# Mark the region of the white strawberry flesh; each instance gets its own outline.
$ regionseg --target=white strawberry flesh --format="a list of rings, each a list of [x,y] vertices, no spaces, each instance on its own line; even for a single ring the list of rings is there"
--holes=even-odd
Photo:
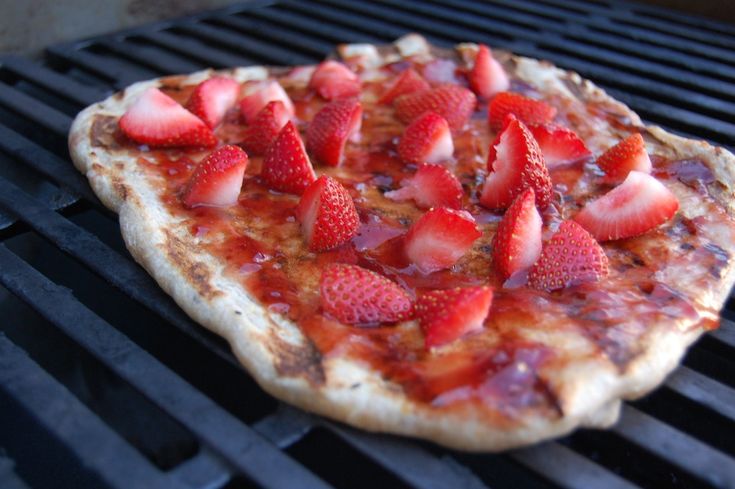
[[[245,97],[241,100],[240,105],[241,116],[246,123],[250,123],[256,116],[269,102],[277,100],[283,103],[289,117],[293,117],[295,112],[294,105],[286,92],[276,80],[266,80],[247,84],[244,89]]]

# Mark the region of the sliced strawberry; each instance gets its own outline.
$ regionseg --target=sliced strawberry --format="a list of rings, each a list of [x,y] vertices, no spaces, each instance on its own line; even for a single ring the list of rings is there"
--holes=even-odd
[[[185,206],[191,208],[204,205],[213,206],[228,206],[236,203],[240,192],[246,167],[248,163],[248,156],[239,146],[228,145],[217,149],[205,158],[194,170],[182,195],[182,200]]]
[[[460,209],[462,205],[463,190],[459,181],[445,166],[434,164],[420,164],[414,176],[404,179],[401,183],[402,189],[386,192],[383,196],[396,201],[400,201],[413,199],[418,207],[427,209],[435,207],[445,207],[453,209]]]
[[[602,248],[588,232],[574,221],[563,221],[558,230],[544,246],[540,257],[530,270],[528,280],[530,286],[536,289],[548,291],[563,288],[580,283],[600,280],[608,275],[608,260]]]
[[[528,126],[539,146],[544,157],[545,163],[549,169],[562,165],[576,162],[591,155],[583,140],[572,130],[563,126],[552,124],[533,124]]]
[[[281,130],[289,120],[289,116],[285,107],[281,101],[277,100],[268,103],[258,114],[245,131],[244,138],[241,144],[248,152],[250,156],[258,156],[263,155],[270,144],[274,141]]]
[[[288,121],[278,134],[275,140],[268,147],[264,156],[261,174],[263,179],[270,188],[283,192],[301,195],[309,185],[317,179],[310,161],[305,151],[303,143],[293,122]]]
[[[349,193],[342,185],[332,178],[327,176],[321,176],[305,190],[298,206],[296,213],[302,225],[302,229],[308,246],[311,251],[323,251],[335,248],[347,242],[357,234],[359,224],[359,218],[353,201]]]
[[[488,46],[481,44],[476,55],[474,65],[469,75],[469,80],[471,88],[478,96],[489,99],[498,93],[508,90],[510,84],[509,79],[504,69],[497,60],[493,58],[492,53]]]
[[[456,340],[468,333],[482,329],[483,324],[489,313],[493,297],[493,292],[491,288],[486,286],[477,286],[444,290],[436,290],[421,294],[417,299],[415,309],[416,317],[425,335],[425,345],[427,349],[438,347]]]
[[[551,198],[551,182],[548,170],[544,163],[543,157],[537,143],[525,125],[511,115],[505,128],[496,139],[497,143],[490,154],[495,156],[493,163],[488,159],[488,165],[492,170],[485,180],[480,198],[481,204],[492,209],[502,209],[508,207],[521,192],[530,187],[534,189],[537,207],[542,210],[546,208]]]
[[[469,89],[456,85],[443,85],[433,89],[417,92],[400,96],[394,102],[397,117],[405,123],[409,123],[419,116],[428,111],[433,111],[445,118],[452,130],[461,129],[469,119],[476,107],[476,97]]]
[[[307,131],[307,149],[313,158],[322,163],[332,166],[337,166],[343,161],[345,144],[348,139],[355,140],[359,137],[362,118],[362,107],[357,99],[345,99],[332,102],[323,107],[314,117]]]
[[[640,133],[635,133],[608,149],[597,159],[596,163],[606,174],[609,180],[614,181],[621,181],[625,179],[631,171],[637,171],[645,173],[650,173],[652,169],[652,163],[646,150],[643,138]]]
[[[539,257],[542,247],[542,219],[535,205],[535,195],[532,188],[526,188],[514,201],[508,209],[498,227],[492,243],[492,254],[494,266],[504,280],[519,271],[531,267]]]
[[[319,64],[317,68],[312,75],[309,83],[309,87],[317,91],[320,96],[327,100],[334,100],[344,98],[354,97],[360,94],[361,88],[361,84],[358,76],[345,65],[336,61],[328,60]]]
[[[194,90],[187,103],[186,108],[205,122],[211,128],[217,127],[223,119],[227,110],[234,106],[238,97],[240,89],[240,85],[233,79],[222,77],[214,77],[200,83]]]
[[[516,93],[510,92],[500,92],[491,101],[488,108],[488,121],[491,129],[496,131],[502,128],[507,114],[512,113],[524,124],[545,124],[551,122],[555,116],[557,112],[556,108],[542,101],[532,99]]]
[[[423,273],[431,273],[435,271],[451,267],[470,249],[472,245],[482,234],[479,230],[472,215],[465,211],[443,208],[436,208],[430,210],[415,222],[409,230],[405,238],[404,249],[407,257]]]
[[[675,195],[660,182],[648,174],[636,171],[631,171],[623,183],[599,198],[586,204],[584,208],[573,218],[599,241],[614,240],[641,235],[671,219],[678,209],[679,203]]]
[[[431,89],[429,83],[425,80],[413,69],[410,68],[402,73],[395,81],[381,96],[378,100],[378,104],[390,104],[399,96],[423,90]]]
[[[404,162],[419,163],[423,162],[430,163],[437,163],[451,158],[454,150],[453,140],[448,123],[443,117],[434,112],[427,112],[412,121],[404,131],[397,148],[400,157]]]
[[[127,110],[120,120],[119,125],[123,133],[129,138],[138,143],[156,147],[197,146],[208,147],[217,145],[217,138],[208,126],[200,119],[157,88],[152,87],[144,91]]]
[[[286,110],[289,117],[293,117],[295,112],[294,105],[286,92],[276,80],[265,80],[261,81],[251,82],[245,85],[243,90],[245,97],[240,101],[239,106],[242,120],[246,123],[251,123],[257,115],[269,102],[277,100],[282,102]]]
[[[413,307],[411,299],[401,287],[387,278],[367,269],[358,266],[340,263],[328,264],[323,272],[320,281],[321,305],[325,312],[345,324],[363,324],[390,323],[405,320],[411,317],[413,312]]]

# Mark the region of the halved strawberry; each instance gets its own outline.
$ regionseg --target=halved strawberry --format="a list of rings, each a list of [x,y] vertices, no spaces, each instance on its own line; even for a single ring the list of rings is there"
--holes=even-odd
[[[420,164],[414,176],[404,179],[401,183],[402,189],[387,192],[383,195],[391,200],[400,201],[413,199],[419,208],[445,207],[453,209],[461,209],[463,190],[458,179],[444,166],[436,164]]]
[[[572,130],[563,126],[555,124],[532,124],[527,126],[536,140],[544,157],[545,164],[549,169],[569,163],[574,163],[591,155],[583,140]]]
[[[401,159],[406,162],[419,163],[423,162],[430,163],[436,163],[451,158],[454,150],[452,137],[448,123],[443,117],[434,112],[427,112],[412,121],[404,131],[397,148],[398,153]]]
[[[496,139],[497,143],[490,153],[495,155],[495,161],[488,160],[488,167],[492,168],[485,181],[480,198],[480,204],[492,209],[502,209],[508,207],[521,192],[530,187],[534,189],[537,207],[542,210],[546,208],[551,198],[551,182],[548,170],[544,163],[543,157],[537,143],[525,125],[513,116],[510,116],[506,126]]]
[[[429,83],[425,80],[412,68],[408,68],[388,87],[378,100],[378,104],[390,104],[399,96],[423,90],[431,89]]]
[[[504,281],[519,271],[531,267],[539,257],[542,247],[542,219],[535,205],[535,194],[533,189],[529,187],[520,194],[508,209],[498,227],[492,243],[492,248],[493,265]]]
[[[472,245],[482,234],[478,228],[472,215],[466,211],[443,208],[435,208],[430,210],[415,222],[409,230],[405,237],[404,248],[407,258],[423,273],[431,273],[435,271],[451,267],[470,249]]]
[[[288,121],[285,126],[281,129],[273,143],[269,145],[264,156],[261,177],[270,188],[283,192],[301,195],[308,186],[317,179],[310,161],[305,151],[303,143],[293,122]]]
[[[339,62],[331,60],[327,60],[319,64],[309,80],[309,87],[317,91],[321,97],[327,100],[333,100],[352,97],[359,95],[361,90],[361,84],[358,76],[345,65]]]
[[[510,84],[509,79],[504,69],[497,60],[495,60],[488,46],[481,44],[476,55],[474,65],[469,75],[469,80],[471,88],[478,96],[489,99],[498,93],[508,90]]]
[[[325,312],[345,324],[363,324],[390,323],[405,320],[411,317],[413,310],[412,302],[409,296],[400,286],[386,278],[374,272],[358,266],[340,263],[328,264],[323,272],[320,281],[321,305]]]
[[[634,133],[608,149],[597,159],[596,163],[606,174],[608,179],[612,181],[621,181],[625,179],[631,171],[637,171],[645,173],[650,173],[652,169],[652,163],[646,150],[643,138],[640,133]]]
[[[246,167],[248,163],[248,156],[240,147],[232,145],[226,145],[214,151],[198,164],[194,170],[187,185],[182,193],[182,200],[185,206],[190,208],[204,205],[213,206],[228,206],[236,203],[240,192]]]
[[[471,91],[458,85],[442,85],[436,88],[399,96],[394,102],[397,117],[405,123],[409,123],[419,116],[428,111],[433,111],[445,118],[452,130],[461,129],[469,119],[476,107],[476,97]]]
[[[211,128],[216,127],[223,119],[227,110],[234,106],[240,91],[240,85],[233,79],[222,77],[214,77],[200,83],[194,90],[187,103],[186,108],[205,122]]]
[[[425,345],[427,349],[440,346],[454,341],[468,333],[482,329],[483,324],[489,313],[493,297],[493,292],[491,288],[486,286],[476,286],[474,287],[461,287],[445,290],[436,290],[421,294],[418,296],[415,308],[416,317],[425,335]]]
[[[311,251],[323,251],[335,248],[347,242],[357,234],[359,224],[359,218],[353,201],[349,193],[339,182],[328,176],[321,176],[305,190],[297,208],[297,216],[302,225],[302,229],[308,246]]]
[[[324,106],[314,117],[307,131],[307,149],[313,158],[322,163],[332,166],[337,166],[343,161],[345,144],[348,139],[353,140],[358,139],[362,120],[362,107],[357,99],[344,99],[332,102]]]
[[[217,144],[217,138],[208,126],[200,119],[157,88],[151,87],[144,91],[127,110],[120,120],[119,125],[123,133],[129,138],[138,143],[156,147],[194,146],[209,147]]]
[[[285,107],[281,101],[277,100],[268,103],[258,114],[245,131],[244,138],[241,144],[248,152],[250,156],[258,156],[264,154],[270,144],[274,141],[281,130],[289,120],[289,116]]]
[[[510,92],[500,92],[491,101],[488,107],[488,121],[490,128],[496,131],[502,129],[507,114],[512,113],[524,124],[545,124],[551,122],[555,116],[557,112],[556,108],[542,101],[532,99],[516,93]]]
[[[293,117],[295,112],[294,106],[288,95],[277,80],[265,80],[247,83],[243,89],[244,97],[239,103],[241,118],[245,123],[251,123],[257,115],[269,102],[277,100],[282,102],[289,117]]]
[[[679,203],[675,195],[653,176],[637,171],[631,171],[623,183],[599,198],[586,204],[584,208],[573,218],[599,241],[619,239],[641,235],[667,221],[675,214],[679,207]]]
[[[580,283],[600,280],[608,275],[608,259],[603,250],[597,242],[587,231],[574,221],[563,221],[558,230],[544,246],[540,257],[530,270],[528,280],[530,286],[535,289],[548,291],[563,288]]]

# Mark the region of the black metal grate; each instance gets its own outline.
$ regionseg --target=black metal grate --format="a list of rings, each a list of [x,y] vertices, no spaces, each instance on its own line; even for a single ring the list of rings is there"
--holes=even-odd
[[[72,118],[80,109],[135,81],[214,66],[315,63],[341,42],[388,42],[410,31],[420,31],[439,46],[474,40],[553,62],[592,79],[653,124],[732,148],[735,144],[735,29],[728,25],[627,2],[566,0],[498,0],[488,3],[465,0],[394,0],[355,2],[254,2],[98,38],[48,48],[43,62],[5,56],[0,62],[0,290],[0,487],[182,487],[191,488],[294,487],[536,488],[735,487],[735,328],[733,303],[723,313],[722,328],[700,341],[662,388],[641,401],[625,406],[621,422],[608,432],[584,430],[560,440],[500,455],[471,455],[445,450],[427,443],[362,432],[299,411],[272,400],[242,372],[224,342],[191,322],[128,255],[119,236],[116,217],[102,207],[68,159],[64,140]]]

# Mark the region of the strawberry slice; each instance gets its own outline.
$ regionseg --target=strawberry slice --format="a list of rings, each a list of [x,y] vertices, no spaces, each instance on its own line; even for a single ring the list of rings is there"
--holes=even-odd
[[[463,192],[460,182],[448,169],[441,165],[433,164],[420,164],[414,176],[404,179],[401,183],[402,189],[386,192],[384,196],[395,201],[414,200],[418,207],[426,209],[437,207],[445,207],[453,209],[461,209]]]
[[[308,246],[311,251],[323,251],[335,248],[351,240],[357,233],[360,222],[354,203],[349,193],[342,185],[332,178],[327,176],[321,176],[305,190],[296,210],[297,216],[302,225],[302,229]]]
[[[343,323],[366,325],[380,323],[392,323],[410,318],[413,312],[412,301],[406,292],[398,285],[385,277],[374,272],[358,266],[338,263],[328,264],[322,275],[320,281],[321,304],[324,311],[331,316]]]
[[[289,120],[289,115],[284,105],[279,99],[268,103],[258,114],[246,130],[242,144],[251,156],[259,156],[264,154],[270,144],[274,141],[281,130]]]
[[[144,91],[127,110],[120,120],[119,125],[123,133],[132,140],[138,143],[154,147],[199,146],[204,147],[210,147],[217,144],[217,138],[208,126],[200,119],[157,88],[151,87]]]
[[[490,156],[495,156],[495,161],[488,160],[488,165],[493,170],[488,175],[483,186],[480,198],[480,204],[492,209],[502,209],[508,207],[523,190],[530,187],[534,189],[537,207],[542,210],[546,208],[551,198],[551,182],[548,170],[545,165],[541,151],[532,135],[525,125],[513,116],[510,117],[505,128],[496,139],[497,143],[490,152]]]
[[[419,91],[431,89],[429,83],[423,78],[412,68],[408,68],[391,84],[378,100],[378,104],[390,104],[399,96]]]
[[[211,129],[220,124],[228,110],[235,105],[237,99],[240,91],[240,85],[233,79],[222,77],[214,77],[202,82],[195,88],[188,101],[186,108],[205,122]]]
[[[394,102],[397,117],[405,123],[409,123],[419,116],[428,111],[433,111],[445,118],[452,130],[458,130],[462,128],[472,115],[476,105],[476,96],[466,88],[456,85],[442,85],[436,88],[399,96]]]
[[[491,101],[488,108],[488,122],[491,129],[498,131],[503,127],[506,116],[510,113],[514,114],[519,120],[525,124],[545,124],[551,122],[555,116],[557,112],[556,108],[542,101],[532,99],[516,93],[508,92],[500,92]]]
[[[472,70],[469,74],[469,80],[472,90],[479,96],[488,99],[501,92],[508,90],[510,84],[509,79],[504,69],[497,60],[495,60],[489,47],[481,43],[479,47]]]
[[[358,76],[345,65],[336,61],[328,60],[319,64],[309,80],[309,88],[315,89],[320,96],[329,101],[344,98],[354,97],[360,94],[361,88],[361,84]]]
[[[478,228],[472,215],[467,211],[444,208],[435,208],[430,210],[415,222],[406,235],[404,245],[404,250],[407,257],[421,272],[426,274],[453,266],[472,246],[472,245],[482,234]]]
[[[653,176],[637,171],[631,171],[623,183],[599,198],[586,204],[574,219],[595,237],[598,241],[614,240],[641,235],[671,219],[678,209],[679,203],[675,195]]]
[[[508,209],[498,227],[492,243],[492,251],[493,263],[503,280],[506,280],[515,273],[529,268],[537,261],[542,249],[542,219],[535,205],[535,194],[532,188],[526,188],[514,201]]]
[[[189,208],[201,206],[229,206],[236,203],[240,192],[246,167],[248,163],[248,156],[239,146],[227,145],[216,150],[206,157],[194,170],[187,185],[182,193],[182,200],[185,206]]]
[[[528,280],[531,287],[540,290],[548,291],[563,288],[585,282],[596,281],[608,276],[608,259],[600,245],[587,231],[574,221],[563,221],[558,230],[545,245],[539,259],[530,270]]]
[[[288,121],[278,134],[275,140],[268,147],[264,156],[261,176],[267,185],[272,189],[283,192],[302,195],[307,187],[316,180],[315,172],[307,155],[297,129],[292,121]]]
[[[397,148],[398,154],[403,161],[414,163],[437,163],[451,158],[454,150],[453,142],[449,126],[446,119],[434,112],[427,112],[417,118],[405,129]]]
[[[549,169],[566,164],[573,163],[589,157],[591,153],[586,146],[583,140],[572,130],[563,126],[552,124],[533,124],[528,126],[539,146],[544,157],[545,164]]]
[[[596,161],[597,165],[606,173],[608,181],[621,181],[625,179],[631,171],[637,171],[645,173],[650,173],[652,169],[652,163],[646,150],[643,138],[640,133],[634,133],[605,151]]]
[[[348,139],[353,140],[358,140],[362,117],[362,107],[357,99],[345,99],[332,102],[324,106],[314,117],[307,131],[307,149],[313,158],[322,163],[332,166],[337,166],[343,161],[345,144]]]
[[[471,332],[481,330],[484,322],[489,313],[493,297],[493,292],[491,288],[486,286],[477,286],[475,287],[461,287],[445,290],[436,290],[421,294],[417,299],[415,309],[416,317],[425,336],[425,347],[428,349],[441,346],[454,341]]]
[[[282,102],[286,110],[289,117],[293,117],[295,112],[294,106],[288,95],[277,80],[265,80],[247,83],[244,87],[243,91],[245,96],[239,103],[241,118],[247,124],[251,123],[257,115],[269,102],[277,100]]]

